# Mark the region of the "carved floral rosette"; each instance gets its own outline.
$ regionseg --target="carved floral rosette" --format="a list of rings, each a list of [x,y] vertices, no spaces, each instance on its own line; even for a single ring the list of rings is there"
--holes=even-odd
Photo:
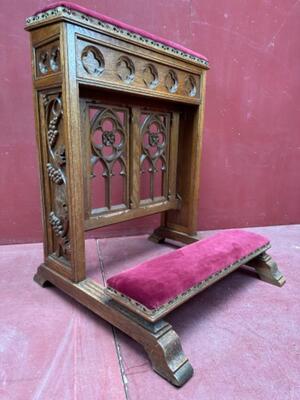
[[[69,223],[67,194],[66,187],[66,154],[62,128],[63,109],[62,102],[61,93],[43,95],[43,100],[45,115],[47,123],[47,131],[46,133],[48,149],[48,162],[46,166],[52,194],[51,210],[48,216],[48,221],[52,228],[54,236],[54,254],[58,257],[62,257],[66,260],[70,259]]]

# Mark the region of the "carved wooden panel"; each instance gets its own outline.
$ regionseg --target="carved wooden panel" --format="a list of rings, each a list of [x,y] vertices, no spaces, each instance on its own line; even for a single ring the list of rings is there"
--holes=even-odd
[[[48,221],[52,230],[53,255],[57,257],[63,258],[67,261],[70,260],[69,222],[68,209],[68,203],[66,187],[66,154],[63,131],[63,107],[61,93],[42,94],[43,112],[45,121],[45,141],[47,144],[47,158],[48,162],[45,166],[48,175],[50,194],[51,194],[49,204]]]
[[[94,46],[88,46],[83,49],[81,56],[81,62],[83,67],[88,74],[92,76],[100,76],[104,69],[104,59],[102,54],[98,48]]]
[[[143,69],[142,73],[143,75],[143,80],[146,86],[151,89],[155,89],[158,86],[159,80],[157,68],[153,64],[149,63],[147,63]]]
[[[91,209],[98,213],[123,208],[128,206],[128,141],[129,137],[128,130],[128,119],[129,113],[127,108],[98,105],[90,105],[88,111],[90,130],[90,154],[91,188]]]
[[[167,89],[170,93],[176,93],[178,89],[178,79],[177,75],[175,71],[170,69],[166,75],[165,76],[165,85]]]
[[[140,162],[140,171],[141,177],[140,184],[141,200],[154,201],[163,198],[167,199],[167,175],[169,159],[169,138],[170,116],[168,113],[142,112],[140,120],[141,149]]]
[[[197,82],[194,76],[192,75],[187,75],[185,79],[185,86],[186,94],[191,97],[195,97],[197,94]]]
[[[190,73],[178,68],[170,68],[169,65],[157,62],[132,54],[115,49],[101,44],[91,43],[78,38],[77,41],[76,58],[77,62],[77,74],[79,78],[97,80],[102,86],[110,88],[113,87],[135,93],[148,93],[154,96],[168,98],[175,100],[191,102],[200,102],[200,75]]]
[[[36,77],[40,77],[55,73],[60,71],[61,69],[60,50],[59,39],[56,40],[39,47],[35,49],[35,61]]]
[[[134,80],[135,76],[135,67],[133,62],[129,57],[125,56],[121,56],[118,60],[116,66],[117,73],[121,81],[128,84],[132,82]]]

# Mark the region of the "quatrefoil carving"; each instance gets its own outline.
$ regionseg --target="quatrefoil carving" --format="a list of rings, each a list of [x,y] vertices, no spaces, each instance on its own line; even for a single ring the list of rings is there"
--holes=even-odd
[[[171,70],[170,69],[165,78],[165,85],[168,90],[170,93],[174,93],[177,91],[178,87],[178,79],[176,74],[175,71]]]
[[[189,96],[193,97],[196,95],[197,91],[197,87],[195,78],[191,75],[188,75],[185,80],[185,88],[186,92]]]
[[[117,73],[120,79],[124,82],[128,84],[132,82],[134,80],[135,76],[135,67],[133,62],[130,58],[125,56],[121,56],[118,60],[116,65],[117,71]]]
[[[146,64],[143,70],[143,80],[145,84],[148,88],[154,89],[158,86],[159,80],[158,76],[158,72],[156,68],[153,64]]]
[[[87,46],[82,52],[81,58],[82,64],[86,72],[91,75],[97,76],[101,74],[103,72],[104,68],[104,58],[102,54],[99,49],[93,46]]]

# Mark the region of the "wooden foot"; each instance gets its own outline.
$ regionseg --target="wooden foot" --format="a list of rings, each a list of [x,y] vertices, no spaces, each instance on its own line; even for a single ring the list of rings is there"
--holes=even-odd
[[[51,282],[46,279],[43,275],[43,274],[39,268],[36,273],[33,278],[33,279],[36,283],[42,287],[52,286]]]
[[[170,239],[176,241],[181,242],[185,244],[190,244],[195,242],[199,240],[198,234],[192,235],[174,230],[166,227],[158,227],[160,228],[155,229],[153,233],[149,236],[149,240],[150,240],[156,243],[163,243],[166,239]]]
[[[141,344],[147,353],[151,361],[153,369],[164,378],[176,386],[181,386],[190,379],[193,373],[193,369],[187,358],[184,354],[181,346],[180,339],[170,324],[160,319],[155,322],[149,322],[137,315],[133,313],[114,301],[111,297],[106,294],[105,288],[96,282],[90,279],[86,279],[78,283],[75,283],[53,271],[45,265],[41,265],[36,275],[38,284],[49,281],[50,282],[82,304]]]
[[[261,280],[276,286],[282,287],[286,281],[285,277],[283,275],[279,270],[277,265],[270,255],[265,252],[246,263],[246,265],[253,267],[256,271]]]
[[[165,242],[165,237],[161,236],[159,232],[158,233],[159,229],[157,229],[147,238],[151,241],[155,243],[160,244]]]
[[[174,385],[180,387],[192,377],[193,373],[193,369],[190,363],[184,354],[181,345],[179,337],[168,323],[170,329],[160,337],[149,347],[148,345],[144,346],[146,352],[151,361],[154,371]]]

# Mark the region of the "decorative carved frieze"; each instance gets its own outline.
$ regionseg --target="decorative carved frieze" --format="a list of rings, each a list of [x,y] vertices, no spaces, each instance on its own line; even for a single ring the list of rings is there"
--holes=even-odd
[[[122,85],[129,85],[128,90],[140,94],[148,93],[148,94],[169,99],[176,99],[186,101],[190,103],[199,103],[200,81],[200,76],[189,71],[174,67],[164,62],[160,62],[147,57],[142,57],[138,54],[123,51],[119,49],[111,47],[95,40],[93,42],[89,41],[84,38],[78,37],[76,45],[76,59],[77,75],[79,79],[88,79],[97,81],[97,84],[108,89],[114,88],[118,90],[122,90]]]

